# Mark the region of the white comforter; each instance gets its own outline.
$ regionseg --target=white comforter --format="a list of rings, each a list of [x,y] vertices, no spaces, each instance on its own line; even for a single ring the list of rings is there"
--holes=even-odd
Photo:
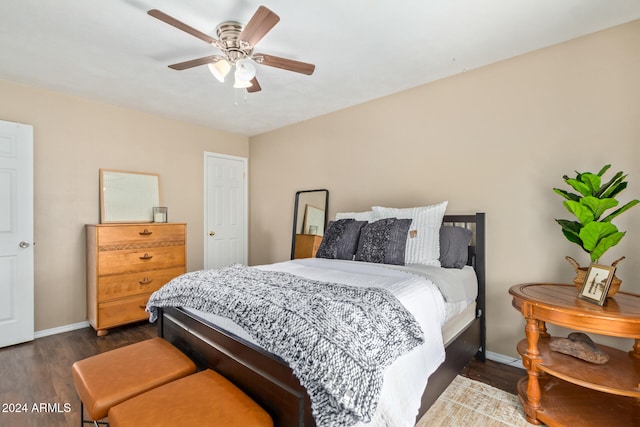
[[[445,304],[442,294],[432,281],[413,272],[409,273],[375,264],[358,262],[309,258],[261,266],[256,268],[286,272],[315,280],[365,287],[382,287],[393,293],[399,300],[414,316],[424,331],[425,343],[399,358],[385,370],[384,382],[377,410],[372,422],[361,426],[392,427],[413,426],[420,407],[421,397],[427,383],[428,378],[444,360],[445,356],[441,328],[445,321]],[[251,337],[227,319],[198,312],[200,316],[209,318],[213,322],[243,338],[252,341]]]

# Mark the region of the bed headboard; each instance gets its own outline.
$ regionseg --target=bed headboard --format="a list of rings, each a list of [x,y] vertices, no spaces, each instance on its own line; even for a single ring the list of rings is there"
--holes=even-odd
[[[445,215],[443,219],[443,226],[457,226],[467,228],[473,232],[473,237],[469,249],[469,256],[467,264],[472,266],[475,270],[478,281],[477,315],[481,321],[481,330],[482,348],[477,357],[484,361],[486,354],[486,288],[485,265],[486,261],[485,244],[486,231],[485,226],[485,213],[477,213],[466,215]]]

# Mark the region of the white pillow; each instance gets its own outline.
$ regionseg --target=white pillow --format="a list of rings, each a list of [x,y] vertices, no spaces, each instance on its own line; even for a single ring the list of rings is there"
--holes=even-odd
[[[371,222],[375,219],[373,211],[365,211],[363,212],[346,212],[336,213],[335,220],[346,219],[353,219],[357,221],[366,221]]]
[[[372,209],[376,219],[389,218],[395,217],[401,219],[408,218],[412,219],[412,223],[410,227],[406,244],[405,259],[405,264],[420,264],[437,266],[441,265],[439,259],[440,254],[439,237],[439,232],[448,202],[447,200],[438,204],[434,205],[401,209],[375,206]]]

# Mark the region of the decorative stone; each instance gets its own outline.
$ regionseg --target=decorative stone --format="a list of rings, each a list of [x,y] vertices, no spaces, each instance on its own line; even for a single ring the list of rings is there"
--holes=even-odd
[[[573,332],[568,335],[568,338],[553,338],[550,342],[549,346],[552,350],[578,358],[594,364],[604,364],[609,360],[609,356],[604,351],[597,347],[595,343],[585,334],[580,332]]]

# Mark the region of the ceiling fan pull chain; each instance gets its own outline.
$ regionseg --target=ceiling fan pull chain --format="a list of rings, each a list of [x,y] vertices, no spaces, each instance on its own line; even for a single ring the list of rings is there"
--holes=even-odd
[[[236,88],[234,89],[235,93],[235,100],[234,104],[237,108],[239,106],[238,99],[238,92],[243,90]],[[247,100],[247,93],[248,92],[244,91],[243,100],[245,103]]]

